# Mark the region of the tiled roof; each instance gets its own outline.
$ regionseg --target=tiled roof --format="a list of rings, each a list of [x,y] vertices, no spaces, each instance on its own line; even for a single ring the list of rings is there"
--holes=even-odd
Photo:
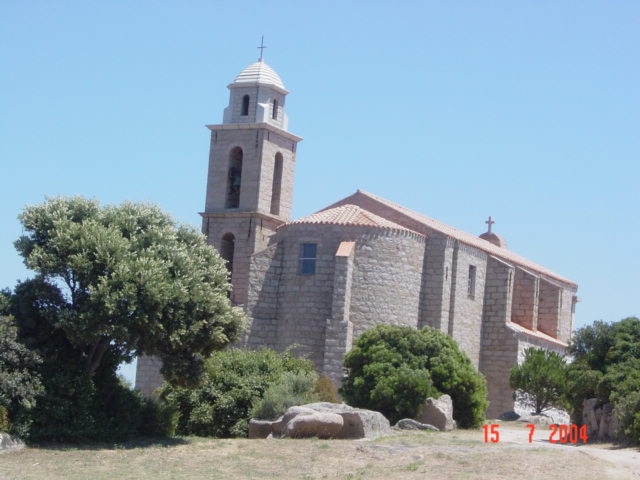
[[[237,75],[234,81],[234,84],[248,83],[253,84],[257,83],[274,85],[284,90],[285,88],[281,79],[277,73],[263,61],[259,61],[250,65]]]
[[[468,233],[416,212],[412,210],[362,190],[358,191],[352,195],[331,205],[325,210],[311,216],[322,214],[324,211],[333,210],[342,205],[358,205],[370,214],[379,216],[388,215],[383,207],[395,211],[398,215],[393,215],[393,220],[406,229],[412,230],[428,236],[432,229],[505,261],[539,273],[551,278],[577,287],[576,283],[561,276],[550,270],[506,249],[495,245],[472,234]]]
[[[345,204],[333,208],[329,208],[291,222],[287,225],[298,224],[322,224],[358,226],[364,226],[400,230],[411,231],[410,229],[393,222],[353,204]]]

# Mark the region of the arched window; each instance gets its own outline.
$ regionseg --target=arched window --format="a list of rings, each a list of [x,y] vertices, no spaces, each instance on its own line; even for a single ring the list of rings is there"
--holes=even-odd
[[[235,246],[235,236],[231,233],[225,233],[222,238],[220,252],[221,257],[226,261],[226,266],[231,277],[233,271],[233,261]]]
[[[278,118],[278,103],[277,99],[273,99],[272,108],[272,119],[277,120]]]
[[[282,184],[283,166],[283,155],[279,152],[275,154],[274,171],[272,183],[271,205],[270,209],[270,213],[274,215],[279,215],[280,213],[281,188]]]
[[[225,208],[238,208],[240,203],[240,195],[242,170],[243,152],[240,147],[236,147],[231,150],[229,158],[229,165],[227,177],[227,193],[226,197]]]
[[[249,95],[244,95],[242,103],[242,111],[241,115],[243,116],[247,116],[249,113],[249,105],[250,99]]]

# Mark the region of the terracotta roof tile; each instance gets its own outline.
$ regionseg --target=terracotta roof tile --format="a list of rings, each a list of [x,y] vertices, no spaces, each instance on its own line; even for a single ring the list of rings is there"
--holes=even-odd
[[[325,209],[305,217],[292,221],[287,225],[304,224],[316,224],[362,226],[399,230],[412,231],[407,228],[364,209],[359,206],[351,204],[346,204],[331,208]]]
[[[324,210],[313,215],[321,214],[325,211],[331,211],[343,205],[358,205],[373,215],[380,216],[389,215],[381,206],[399,213],[401,215],[393,215],[393,220],[402,226],[395,228],[405,228],[428,236],[431,229],[467,244],[505,261],[534,271],[554,279],[577,287],[576,283],[505,248],[499,247],[476,236],[421,214],[378,196],[358,189],[357,192],[331,205]]]

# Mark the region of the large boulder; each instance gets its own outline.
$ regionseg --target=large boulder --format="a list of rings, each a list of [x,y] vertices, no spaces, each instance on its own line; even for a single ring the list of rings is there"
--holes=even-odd
[[[616,440],[619,435],[618,431],[619,427],[618,419],[613,414],[613,409],[610,403],[601,404],[597,398],[583,400],[583,411],[582,420],[584,425],[587,425],[589,438],[597,438],[600,440],[611,439]]]
[[[428,398],[423,406],[421,411],[415,419],[421,423],[432,425],[440,431],[452,431],[455,427],[455,422],[453,418],[453,405],[451,397],[445,394],[439,397],[438,399]]]
[[[583,404],[582,424],[587,425],[589,438],[596,437],[598,433],[601,413],[601,409],[599,405],[599,400],[596,398],[589,399],[584,399]]]
[[[273,421],[263,420],[251,419],[249,423],[248,434],[248,439],[263,439],[269,437],[273,432]]]
[[[352,407],[345,404],[338,404],[326,402],[319,402],[305,405],[302,407],[319,412],[332,413],[340,415],[343,419],[343,427],[336,437],[337,438],[345,439],[374,438],[392,433],[391,427],[389,421],[380,412]]]
[[[18,450],[23,449],[25,445],[23,441],[18,438],[5,433],[0,432],[0,453],[13,450]]]
[[[249,426],[249,438],[265,438],[270,435],[274,437],[295,437],[316,436],[320,438],[332,438],[349,439],[372,438],[392,433],[389,421],[379,412],[351,407],[345,404],[337,404],[325,402],[319,402],[300,406],[290,407],[280,419],[272,422],[252,419]]]
[[[317,437],[322,439],[335,438],[343,427],[344,422],[342,416],[334,413],[316,412],[298,414],[286,423],[284,434],[285,437],[296,438]]]

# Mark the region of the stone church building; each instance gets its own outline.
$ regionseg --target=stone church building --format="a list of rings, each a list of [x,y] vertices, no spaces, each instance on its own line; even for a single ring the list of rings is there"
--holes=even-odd
[[[339,383],[343,375],[342,359],[362,332],[382,323],[437,328],[453,337],[488,380],[490,406],[487,415],[492,418],[514,407],[508,380],[510,369],[522,358],[524,348],[535,346],[562,352],[571,336],[577,284],[509,250],[503,238],[491,231],[493,222],[489,217],[488,231],[477,237],[361,189],[307,217],[291,220],[297,143],[303,139],[288,130],[285,102],[288,92],[278,74],[261,59],[243,70],[228,87],[231,95],[221,124],[207,126],[211,133],[210,153],[205,208],[202,214],[202,231],[227,262],[233,286],[231,301],[244,307],[250,323],[241,343],[250,347],[266,346],[282,350],[295,343],[296,351],[310,358],[317,369]],[[158,379],[151,379],[152,360],[143,357],[138,363],[138,388],[147,392]]]

